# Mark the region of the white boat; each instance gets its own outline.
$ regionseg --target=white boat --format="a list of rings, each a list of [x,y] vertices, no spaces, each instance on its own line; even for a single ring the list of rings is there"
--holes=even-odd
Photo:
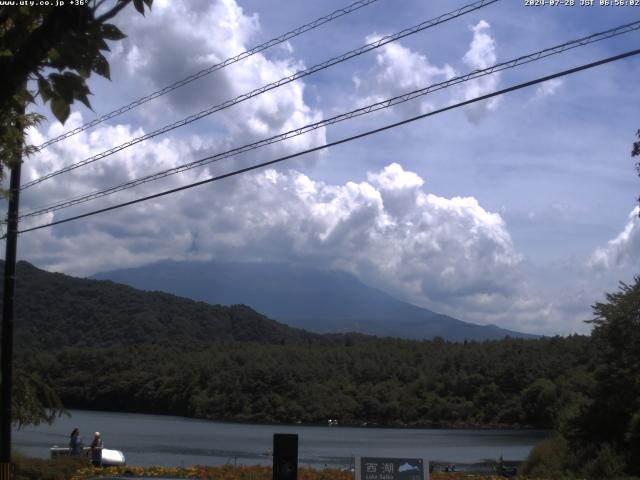
[[[103,447],[102,454],[102,466],[122,466],[126,464],[125,456],[122,451],[110,449],[104,449]]]
[[[101,466],[121,466],[126,465],[125,455],[122,451],[104,448],[102,450],[102,457]],[[50,448],[50,457],[53,458],[59,456],[70,456],[70,447],[60,447],[55,445]],[[83,451],[86,456],[90,458],[90,447],[84,447]]]

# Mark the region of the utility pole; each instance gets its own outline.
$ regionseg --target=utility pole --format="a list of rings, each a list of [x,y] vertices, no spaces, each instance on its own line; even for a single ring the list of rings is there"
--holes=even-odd
[[[20,135],[19,156],[11,169],[8,207],[4,280],[2,319],[0,370],[1,379],[0,394],[0,480],[11,480],[11,456],[12,394],[14,307],[15,277],[17,251],[18,221],[21,170],[22,161],[21,156],[23,139]],[[17,112],[21,132],[21,116],[25,114],[24,110]]]

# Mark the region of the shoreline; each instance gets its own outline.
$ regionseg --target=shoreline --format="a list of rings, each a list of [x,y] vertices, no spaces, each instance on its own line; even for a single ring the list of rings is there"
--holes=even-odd
[[[171,417],[189,421],[202,421],[228,425],[250,425],[296,427],[358,428],[412,430],[441,430],[506,431],[539,432],[551,432],[553,429],[527,425],[489,424],[485,425],[455,423],[451,424],[408,424],[404,423],[392,424],[380,424],[369,422],[340,423],[333,425],[326,423],[312,423],[296,422],[292,423],[282,422],[269,422],[250,419],[244,420],[240,419],[224,420],[212,418],[186,416],[173,413],[163,413],[132,410],[112,410],[72,407],[65,411],[75,410],[90,413],[102,413],[125,414],[154,416],[166,418]]]

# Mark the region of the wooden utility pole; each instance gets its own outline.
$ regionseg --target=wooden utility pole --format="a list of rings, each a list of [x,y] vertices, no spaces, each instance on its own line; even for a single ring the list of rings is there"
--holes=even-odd
[[[15,272],[16,268],[20,182],[22,158],[17,158],[11,170],[7,222],[6,245],[1,336],[0,379],[1,383],[0,390],[0,480],[11,480],[11,451],[12,399],[13,347]],[[22,138],[20,138],[20,147],[17,151],[22,152]],[[24,114],[24,111],[18,113]]]

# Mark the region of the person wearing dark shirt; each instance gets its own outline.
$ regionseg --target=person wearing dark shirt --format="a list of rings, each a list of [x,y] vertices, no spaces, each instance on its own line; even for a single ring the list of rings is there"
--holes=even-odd
[[[84,446],[82,440],[79,435],[79,428],[74,428],[70,436],[69,451],[70,455],[82,455]]]
[[[100,466],[102,461],[102,454],[103,444],[100,432],[95,432],[94,438],[91,444],[91,461],[94,466]]]

